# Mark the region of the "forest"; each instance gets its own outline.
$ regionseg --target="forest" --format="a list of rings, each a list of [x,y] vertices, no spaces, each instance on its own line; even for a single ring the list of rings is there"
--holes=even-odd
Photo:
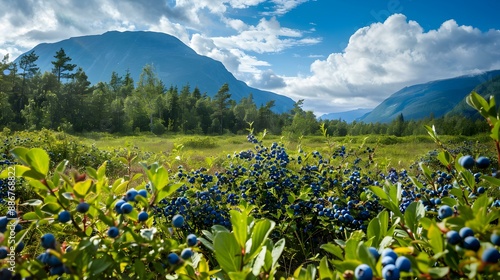
[[[432,124],[439,128],[441,134],[454,135],[473,135],[488,131],[488,126],[483,121],[455,115],[438,118],[429,117],[423,120],[405,120],[403,113],[389,123],[370,123],[356,122],[348,123],[343,120],[319,120],[312,111],[302,110],[303,100],[299,100],[289,112],[277,113],[273,110],[274,102],[256,105],[250,92],[247,98],[236,101],[231,98],[231,90],[227,84],[223,84],[216,94],[208,93],[197,87],[192,88],[189,84],[183,85],[166,85],[158,78],[153,65],[145,65],[137,83],[129,73],[111,73],[109,81],[91,85],[84,70],[71,62],[71,59],[62,48],[54,54],[52,71],[42,73],[36,63],[38,56],[33,51],[20,57],[19,63],[9,62],[9,55],[5,56],[0,63],[0,127],[7,127],[12,130],[39,130],[44,128],[72,133],[99,132],[126,134],[149,132],[159,135],[166,133],[198,134],[203,135],[245,134],[250,123],[256,132],[266,131],[276,135],[288,135],[295,136],[319,134],[321,122],[331,136],[379,134],[401,136],[427,134],[423,126]]]

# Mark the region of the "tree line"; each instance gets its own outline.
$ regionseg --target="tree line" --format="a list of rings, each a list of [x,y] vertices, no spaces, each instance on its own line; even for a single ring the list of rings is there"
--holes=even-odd
[[[403,114],[390,123],[370,123],[356,122],[348,123],[343,120],[318,120],[312,111],[306,111],[302,109],[303,100],[299,100],[289,112],[277,113],[273,111],[274,101],[258,106],[254,101],[251,93],[237,102],[231,98],[231,91],[228,84],[221,85],[220,89],[212,96],[197,87],[193,88],[188,84],[179,88],[175,85],[166,86],[158,77],[152,65],[145,65],[137,82],[135,82],[128,71],[122,75],[112,72],[109,82],[102,82],[92,85],[83,69],[71,63],[71,59],[62,48],[54,55],[52,71],[42,73],[36,63],[38,56],[33,51],[22,56],[18,63],[10,62],[7,54],[0,63],[0,127],[7,127],[14,130],[38,130],[44,128],[79,133],[92,131],[127,134],[146,131],[161,135],[168,132],[190,134],[218,135],[227,133],[240,134],[245,133],[250,124],[256,133],[264,130],[277,135],[286,134],[298,136],[319,134],[320,123],[324,123],[325,127],[330,135],[337,136],[375,134],[385,134],[399,136],[425,134],[424,125],[434,124],[440,129],[442,134],[471,135],[487,131],[484,122],[459,116],[426,119],[419,121],[405,121]]]

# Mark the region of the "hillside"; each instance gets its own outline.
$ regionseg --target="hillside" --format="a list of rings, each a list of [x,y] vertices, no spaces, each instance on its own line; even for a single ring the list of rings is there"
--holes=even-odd
[[[324,114],[323,115],[319,117],[319,119],[324,120],[340,120],[338,119],[348,122],[346,123],[350,123],[357,120],[361,118],[372,111],[372,109],[363,109],[359,108],[359,109],[347,111]]]
[[[52,70],[55,53],[62,48],[71,59],[71,63],[75,64],[83,69],[88,76],[90,83],[95,84],[100,81],[109,82],[113,70],[123,76],[128,70],[136,83],[145,64],[153,65],[159,77],[167,87],[173,85],[180,88],[188,84],[193,88],[197,86],[202,92],[206,92],[210,96],[214,96],[224,83],[228,83],[233,100],[237,101],[251,93],[257,106],[263,105],[270,101],[275,100],[274,111],[280,113],[288,111],[293,107],[294,101],[288,97],[250,87],[243,82],[236,79],[220,62],[198,54],[175,37],[163,33],[151,32],[123,32],[112,31],[99,35],[75,37],[54,43],[46,43],[40,44],[28,52],[34,51],[39,57],[36,63],[42,72]],[[15,62],[20,59],[21,55]]]
[[[400,114],[403,114],[405,120],[419,120],[430,116],[439,117],[443,116],[449,112],[459,104],[475,87],[484,82],[500,75],[500,70],[493,70],[481,74],[464,76],[448,79],[432,81],[427,83],[406,87],[395,93],[385,100],[370,113],[363,117],[360,121],[367,122],[377,122],[386,123],[391,121]]]
[[[493,95],[497,104],[497,108],[499,108],[500,96],[500,76],[496,76],[496,77],[475,87],[473,90],[474,91],[481,95],[488,100]],[[464,115],[470,118],[479,118],[481,117],[479,113],[467,104],[466,100],[464,98],[459,104],[448,113],[449,116],[456,115]]]

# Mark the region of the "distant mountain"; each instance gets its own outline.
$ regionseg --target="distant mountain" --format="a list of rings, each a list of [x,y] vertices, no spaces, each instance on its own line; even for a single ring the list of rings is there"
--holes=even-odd
[[[338,112],[325,114],[319,117],[319,119],[324,120],[338,120],[340,119],[347,122],[348,123],[350,123],[361,118],[362,117],[373,110],[374,109],[363,109],[359,108],[359,109],[348,111]]]
[[[500,76],[497,76],[492,79],[475,87],[473,90],[482,96],[487,100],[489,100],[490,96],[494,96],[496,102],[497,110],[500,106]],[[446,115],[463,115],[469,118],[482,118],[479,112],[467,104],[466,100],[464,99],[456,106]]]
[[[367,122],[377,122],[386,123],[391,121],[400,114],[403,114],[405,120],[419,120],[430,116],[441,117],[453,109],[478,85],[500,75],[500,70],[493,70],[481,74],[464,76],[448,79],[432,81],[427,83],[406,87],[395,93],[385,100],[370,113],[363,117],[360,121]]]
[[[210,96],[214,96],[224,83],[228,83],[232,99],[238,101],[251,93],[257,106],[264,105],[269,101],[274,100],[276,105],[272,108],[276,112],[286,112],[293,108],[295,102],[290,98],[271,92],[250,87],[243,82],[238,80],[218,61],[198,54],[175,37],[163,33],[138,31],[134,32],[125,32],[112,31],[99,35],[75,37],[54,43],[46,43],[40,44],[28,52],[34,51],[40,58],[35,62],[42,72],[51,71],[55,53],[63,48],[66,54],[71,58],[71,62],[84,70],[93,85],[100,81],[109,82],[113,71],[120,75],[125,75],[127,69],[136,83],[139,79],[140,73],[146,64],[153,65],[159,77],[168,88],[172,84],[180,89],[188,84],[193,89],[197,86],[201,92],[205,92]]]

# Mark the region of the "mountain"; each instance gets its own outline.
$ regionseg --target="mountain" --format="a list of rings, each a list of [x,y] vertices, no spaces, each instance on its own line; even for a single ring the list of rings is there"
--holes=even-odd
[[[496,102],[497,110],[500,106],[500,76],[496,76],[496,77],[475,87],[473,90],[482,96],[487,100],[489,100],[490,96],[494,96]],[[474,119],[478,118],[482,118],[479,112],[467,104],[466,100],[464,99],[447,114],[451,116],[456,115],[463,115],[469,118],[473,118]]]
[[[440,117],[451,111],[456,106],[478,85],[500,75],[500,70],[494,70],[475,75],[462,76],[448,79],[438,80],[406,87],[393,94],[376,107],[372,112],[360,119],[364,122],[377,122],[386,123],[391,121],[402,113],[405,120],[419,120],[431,116]]]
[[[318,118],[324,120],[338,120],[340,119],[347,122],[348,123],[350,123],[359,119],[368,113],[369,113],[374,109],[365,109],[357,108],[359,109],[348,111],[339,112],[324,114]]]
[[[250,87],[243,82],[238,80],[224,67],[222,63],[208,57],[199,55],[175,37],[163,33],[138,31],[126,32],[111,31],[103,34],[78,37],[74,37],[55,43],[41,43],[28,52],[34,51],[40,58],[35,62],[42,72],[49,71],[53,68],[52,62],[57,51],[63,48],[68,57],[72,59],[70,63],[75,64],[83,69],[87,75],[90,82],[95,85],[98,81],[109,82],[113,71],[120,75],[124,75],[128,70],[136,83],[144,66],[148,64],[153,65],[159,77],[167,87],[171,85],[176,86],[180,89],[189,83],[191,90],[197,86],[201,92],[205,92],[210,96],[214,96],[224,83],[228,83],[232,99],[238,101],[252,93],[254,101],[257,106],[264,105],[271,100],[275,101],[274,111],[279,113],[288,111],[293,108],[295,102],[290,98],[271,92]],[[15,62],[19,61],[21,56]]]

